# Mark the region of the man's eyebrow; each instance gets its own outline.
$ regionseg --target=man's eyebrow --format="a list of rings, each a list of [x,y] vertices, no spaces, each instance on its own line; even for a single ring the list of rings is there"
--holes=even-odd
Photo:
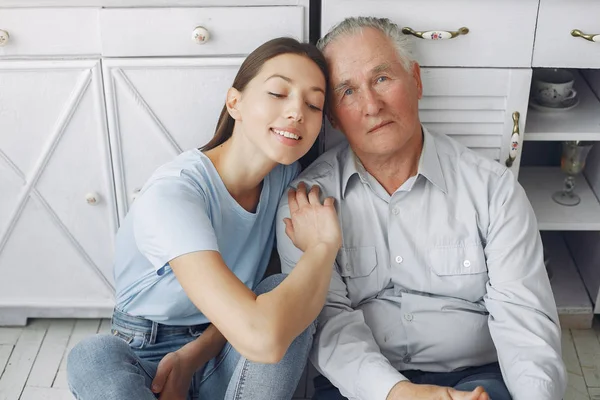
[[[350,81],[348,80],[344,80],[333,88],[334,93],[336,93],[345,88],[350,86]]]
[[[375,67],[370,72],[374,75],[380,74],[379,73],[388,71],[391,67],[390,63],[386,62]],[[344,88],[349,87],[350,85],[350,80],[344,80],[333,88],[333,93],[337,93]]]
[[[388,71],[391,67],[391,64],[386,62],[377,66],[372,69],[372,73],[376,75],[382,72]]]
[[[290,78],[280,74],[274,74],[265,79],[265,82],[273,78],[280,78],[291,84],[293,84],[294,81]],[[310,88],[311,90],[320,92],[324,94],[325,94],[325,91],[321,88],[317,86],[311,86]]]

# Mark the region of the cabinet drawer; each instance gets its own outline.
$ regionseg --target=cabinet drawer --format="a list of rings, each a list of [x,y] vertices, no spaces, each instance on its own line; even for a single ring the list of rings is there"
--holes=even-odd
[[[556,0],[541,0],[539,12],[533,59],[533,66],[546,67],[600,68],[600,2],[593,0],[571,0],[567,2]],[[580,37],[575,37],[570,33],[576,29],[585,34],[596,35],[593,42]]]
[[[487,1],[455,0],[451,1],[437,0],[422,1],[416,0],[329,0],[323,3],[321,31],[323,35],[334,25],[349,16],[366,16],[387,17],[402,28],[408,27],[416,31],[455,31],[464,26],[470,30],[466,35],[460,35],[452,39],[442,40],[431,40],[419,39],[413,36],[413,56],[422,66],[471,66],[494,67],[530,67],[531,60],[538,0],[493,0]]]
[[[93,8],[46,8],[42,9],[0,9],[0,29],[8,33],[8,39],[3,46],[0,46],[0,56],[59,56],[100,54],[100,46],[98,16],[99,9]]]
[[[159,8],[105,9],[101,11],[102,52],[106,57],[163,56],[246,55],[267,40],[281,36],[290,36],[300,40],[304,40],[304,8],[299,6],[279,6],[271,7]],[[209,35],[202,45],[193,40],[193,32],[198,27],[204,28]]]

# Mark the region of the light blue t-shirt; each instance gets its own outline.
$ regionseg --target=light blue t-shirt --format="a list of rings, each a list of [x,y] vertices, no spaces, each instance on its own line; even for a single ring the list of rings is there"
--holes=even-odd
[[[184,152],[172,161],[157,169],[141,191],[124,220],[116,236],[114,274],[116,285],[116,307],[124,312],[168,325],[194,325],[210,322],[189,299],[170,268],[168,262],[181,255],[197,251],[208,250],[219,251],[225,263],[246,286],[252,289],[258,284],[265,272],[274,243],[274,223],[279,201],[290,181],[296,177],[300,168],[298,162],[288,166],[278,165],[265,177],[258,205],[255,213],[248,212],[231,197],[210,159],[195,149]]]

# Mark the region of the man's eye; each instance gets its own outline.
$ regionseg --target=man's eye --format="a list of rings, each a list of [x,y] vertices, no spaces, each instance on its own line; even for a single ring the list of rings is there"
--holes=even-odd
[[[272,92],[268,92],[268,94],[276,98],[281,98],[285,97],[285,95],[277,93]]]
[[[352,90],[354,89],[346,89],[344,92],[344,94],[345,96],[352,95],[354,91]]]
[[[377,82],[380,83],[388,80],[389,79],[385,76],[380,76],[382,77],[377,78]]]

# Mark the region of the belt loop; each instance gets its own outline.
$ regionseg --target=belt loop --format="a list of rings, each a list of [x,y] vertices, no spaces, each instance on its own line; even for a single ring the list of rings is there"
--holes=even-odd
[[[150,337],[149,344],[153,345],[154,344],[156,343],[156,339],[157,335],[158,327],[159,324],[155,321],[152,321],[152,324]]]

